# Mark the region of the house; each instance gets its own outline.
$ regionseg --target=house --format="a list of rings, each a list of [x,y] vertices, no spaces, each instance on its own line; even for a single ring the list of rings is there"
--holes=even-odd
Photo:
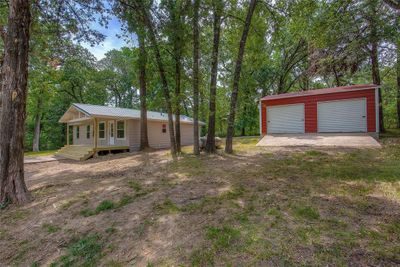
[[[268,134],[305,133],[368,133],[374,136],[378,136],[379,132],[379,111],[378,90],[379,86],[371,84],[365,84],[361,85],[356,85],[321,89],[267,96],[260,99],[260,134],[264,135]]]
[[[140,143],[140,110],[84,104],[72,104],[58,122],[67,124],[67,145],[60,150],[58,154],[65,157],[78,160],[84,160],[98,153],[117,151],[134,151],[139,149]],[[166,148],[170,147],[170,141],[168,125],[168,114],[148,110],[147,115],[147,120],[149,144],[151,148]],[[193,145],[193,119],[182,115],[180,120],[181,124],[181,145]],[[203,122],[199,122],[199,127],[206,124]]]

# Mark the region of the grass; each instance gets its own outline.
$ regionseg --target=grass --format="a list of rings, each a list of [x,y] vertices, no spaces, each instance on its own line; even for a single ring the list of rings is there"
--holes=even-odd
[[[42,223],[42,228],[46,230],[49,233],[55,233],[59,231],[60,229],[61,231],[61,227],[58,226],[53,224],[48,223],[44,223],[43,225]]]
[[[151,254],[151,266],[333,266],[396,265],[400,260],[400,225],[397,215],[400,211],[400,140],[396,133],[386,133],[383,139],[384,146],[381,150],[363,149],[302,149],[284,150],[271,153],[270,149],[254,148],[257,138],[247,138],[235,139],[235,155],[226,155],[221,151],[215,156],[202,155],[198,158],[185,153],[176,160],[148,168],[141,165],[146,176],[140,178],[136,168],[128,169],[122,176],[102,177],[104,181],[101,186],[120,181],[112,195],[105,191],[103,200],[92,193],[70,195],[62,201],[55,220],[48,218],[35,234],[43,236],[36,243],[13,241],[16,245],[15,255],[7,261],[8,265],[22,265],[32,259],[34,250],[49,244],[37,244],[51,240],[57,240],[76,233],[89,231],[99,233],[80,236],[66,245],[63,256],[57,259],[52,266],[96,266],[102,264],[106,266],[146,265],[148,261],[141,253],[141,248],[157,251],[162,244],[162,253]],[[12,225],[25,223],[34,213],[21,208],[6,208],[0,215],[3,223],[0,232],[0,246],[15,234]],[[89,228],[69,229],[60,223],[60,217],[84,221]],[[76,215],[76,208],[81,209],[82,216],[94,216],[88,219]],[[39,201],[50,196],[37,194]],[[81,178],[74,173],[74,179]],[[60,246],[52,246],[56,251]]]
[[[49,156],[53,155],[58,151],[56,150],[43,150],[45,151],[34,152],[32,151],[26,152],[23,154],[27,157],[45,156]]]
[[[229,226],[223,226],[222,228],[214,227],[209,227],[208,226],[206,235],[209,240],[211,240],[215,249],[218,250],[229,248],[239,237],[240,235],[240,231]]]
[[[319,211],[314,208],[309,206],[299,206],[294,209],[294,213],[298,218],[302,218],[308,220],[318,220],[320,217]]]
[[[167,214],[176,213],[180,211],[180,208],[176,205],[170,199],[166,199],[165,201],[159,204],[155,205],[154,210],[160,213]]]
[[[137,181],[133,180],[132,180],[128,182],[129,187],[133,189],[136,192],[138,192],[142,190],[142,186]]]
[[[142,191],[134,195],[131,195],[125,194],[116,202],[115,202],[111,200],[104,200],[99,203],[94,210],[90,209],[87,208],[80,211],[80,214],[85,217],[87,217],[97,215],[103,212],[110,211],[110,210],[119,209],[131,203],[137,198],[145,195],[149,192],[146,191]]]
[[[101,252],[102,252],[103,244],[99,235],[95,234],[90,234],[79,239],[71,243],[68,247],[65,255],[62,256],[50,265],[52,267],[87,266],[85,267],[96,266],[102,255]]]

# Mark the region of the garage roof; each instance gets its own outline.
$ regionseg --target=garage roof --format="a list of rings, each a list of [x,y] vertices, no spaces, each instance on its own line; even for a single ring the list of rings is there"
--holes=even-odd
[[[355,91],[359,90],[372,89],[378,88],[380,86],[373,84],[361,84],[357,85],[345,86],[337,87],[320,89],[297,92],[294,92],[282,94],[265,96],[260,100],[271,100],[287,98],[306,96],[310,96],[324,94]]]

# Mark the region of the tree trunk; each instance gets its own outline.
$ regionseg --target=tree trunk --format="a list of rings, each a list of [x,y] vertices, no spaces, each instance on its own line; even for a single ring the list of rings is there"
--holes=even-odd
[[[194,136],[194,147],[193,152],[196,156],[200,154],[199,137],[199,123],[198,125],[199,110],[199,53],[199,12],[200,0],[194,0],[193,13],[193,72],[193,107],[194,133],[193,138]]]
[[[371,65],[371,71],[373,83],[377,85],[381,85],[381,81],[379,68],[378,49],[378,44],[377,27],[376,23],[377,9],[377,1],[372,1],[371,6],[371,15],[369,23],[370,31],[370,40],[371,48],[370,53]],[[379,128],[380,132],[385,132],[383,116],[383,110],[382,101],[381,88],[378,89],[379,105]]]
[[[138,35],[139,49],[140,50],[139,57],[139,71],[140,93],[140,107],[141,111],[140,120],[140,150],[143,150],[149,147],[148,137],[147,116],[147,94],[146,75],[147,53],[146,54],[144,30],[143,28]]]
[[[398,38],[397,43],[397,60],[396,64],[397,74],[397,127],[400,128],[400,38]],[[400,19],[399,20],[400,22]]]
[[[4,47],[5,55],[2,70],[2,90],[3,95],[2,100],[2,107],[0,131],[0,203],[7,203],[9,202],[21,204],[28,202],[31,199],[24,180],[24,128],[26,116],[26,108],[28,65],[29,37],[29,30],[31,18],[29,0],[11,0],[9,3],[9,13],[7,31],[5,38]]]
[[[42,97],[40,96],[38,96],[37,107],[35,118],[35,122],[33,140],[33,144],[32,149],[34,152],[38,152],[40,149],[40,141],[41,127],[42,109]]]
[[[372,79],[374,84],[379,85],[381,84],[380,74],[379,71],[378,52],[377,48],[378,44],[374,42],[372,45],[371,54],[370,52],[372,67]],[[383,110],[382,99],[381,88],[378,88],[379,108],[379,126],[380,132],[385,132],[383,117]]]
[[[171,152],[173,158],[176,158],[176,144],[175,140],[174,127],[172,107],[170,94],[164,66],[158,44],[156,37],[155,29],[149,13],[143,5],[144,4],[140,1],[137,0],[132,2],[132,7],[138,14],[142,20],[144,25],[148,28],[148,36],[151,44],[154,50],[155,57],[157,66],[159,71],[160,78],[162,83],[162,88],[165,100],[166,107],[168,115],[168,126],[170,138]]]
[[[217,2],[214,8],[213,31],[214,34],[213,39],[212,62],[211,65],[211,72],[210,93],[208,129],[206,145],[206,151],[209,153],[215,153],[216,149],[215,143],[216,111],[216,92],[218,71],[219,49],[220,39],[222,7],[220,2]]]
[[[245,47],[246,42],[251,23],[252,16],[254,12],[257,2],[257,0],[251,0],[248,10],[245,23],[240,42],[238,55],[236,63],[233,81],[233,88],[231,97],[230,112],[228,119],[227,136],[226,140],[225,153],[233,153],[232,140],[233,142],[235,116],[237,103],[239,87],[240,76]]]
[[[175,106],[175,130],[176,148],[178,153],[182,152],[181,151],[181,138],[180,121],[180,117],[181,93],[181,88],[180,90],[181,82],[181,63],[180,48],[175,48],[175,99],[176,97]]]

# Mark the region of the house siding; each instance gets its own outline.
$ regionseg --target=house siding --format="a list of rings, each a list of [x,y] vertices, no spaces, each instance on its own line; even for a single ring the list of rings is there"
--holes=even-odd
[[[136,119],[132,119],[126,120],[125,140],[119,139],[116,138],[116,120],[102,119],[98,119],[98,123],[105,122],[105,133],[106,131],[105,139],[98,139],[98,147],[105,147],[109,146],[109,121],[114,121],[115,129],[115,142],[114,146],[129,146],[130,151],[137,151],[140,147],[140,120]],[[147,121],[148,129],[149,146],[153,148],[170,148],[170,139],[168,126],[168,122]],[[93,126],[91,123],[91,131],[89,140],[86,137],[86,128],[87,124],[83,125],[73,125],[73,145],[87,145],[91,146],[94,145],[93,138]],[[181,123],[181,144],[184,146],[193,144],[193,124]],[[78,126],[80,130],[80,136],[78,140],[76,137],[76,130]],[[166,124],[166,133],[162,133],[163,124]],[[98,135],[98,128],[97,133]]]
[[[93,126],[94,125],[90,124],[90,137],[88,140],[86,133],[87,135],[86,128],[87,124],[85,125],[77,125],[73,126],[73,144],[76,145],[86,145],[91,146],[94,144],[93,139]],[[77,131],[78,126],[79,128],[79,137],[78,139],[76,135]]]
[[[267,134],[267,126],[266,119],[267,115],[266,106],[273,106],[295,104],[303,103],[305,108],[305,133],[318,133],[318,123],[317,104],[318,102],[350,99],[364,98],[366,99],[367,113],[367,132],[376,132],[375,93],[375,88],[362,90],[345,92],[305,96],[277,99],[265,100],[261,100],[262,133],[263,135]]]
[[[153,148],[170,148],[170,137],[169,133],[168,122],[162,122],[148,121],[147,125],[148,129],[149,146]],[[132,120],[132,129],[130,133],[130,149],[134,151],[139,150],[140,146],[140,120]],[[188,145],[193,145],[194,141],[193,132],[193,125],[191,124],[181,123],[181,143],[183,146]],[[163,123],[166,127],[166,132],[162,133]]]

